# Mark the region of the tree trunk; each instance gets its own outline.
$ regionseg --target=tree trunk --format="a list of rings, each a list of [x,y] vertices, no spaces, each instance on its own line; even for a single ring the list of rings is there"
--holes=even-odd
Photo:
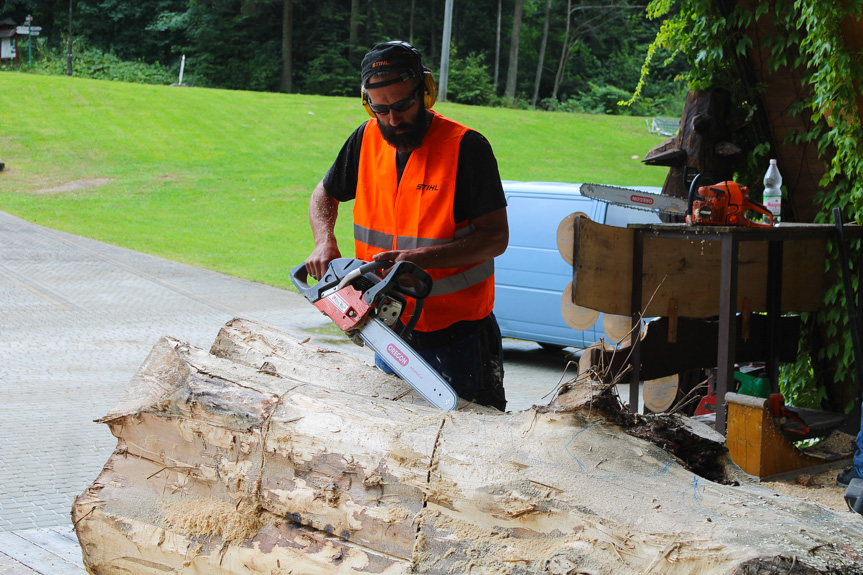
[[[502,0],[498,0],[497,20],[495,44],[494,78],[494,88],[496,95],[499,82],[500,54],[501,27],[502,13]]]
[[[280,91],[284,93],[292,93],[292,39],[293,17],[293,0],[283,0],[283,7],[282,46],[282,65],[280,79]]]
[[[544,60],[547,43],[550,19],[552,0],[547,0],[543,32],[539,54],[534,89],[531,104],[534,108],[537,102],[542,72],[544,65]]]
[[[570,33],[572,13],[572,0],[567,0],[567,6],[565,30],[563,37],[563,42],[560,59],[558,65],[555,77],[554,85],[551,98],[557,101],[558,92],[566,67],[574,42],[570,42]]]
[[[92,574],[190,572],[221,574],[246,572],[279,573],[677,573],[710,572],[823,573],[840,565],[850,572],[863,568],[859,544],[863,526],[852,514],[837,514],[813,503],[778,495],[737,474],[740,486],[716,483],[683,466],[695,456],[727,481],[737,470],[709,429],[679,416],[647,421],[622,409],[609,387],[586,381],[569,383],[550,406],[507,415],[466,403],[451,413],[434,409],[407,395],[404,384],[351,357],[298,342],[270,327],[237,320],[225,327],[209,353],[165,337],[156,345],[124,394],[102,421],[118,439],[117,448],[94,483],[74,502],[73,519],[88,571]],[[673,455],[636,434],[677,448]]]
[[[351,7],[349,29],[349,44],[348,61],[353,65],[358,64],[356,50],[358,45],[360,12],[360,4],[359,0],[351,0]]]
[[[411,0],[410,16],[409,21],[409,43],[414,44],[414,27],[416,8],[416,0]]]
[[[515,94],[517,83],[518,59],[520,36],[520,32],[522,20],[524,0],[516,0],[515,5],[512,30],[507,79],[505,90],[505,96],[509,102],[513,102],[515,98]]]
[[[710,175],[713,183],[733,179],[734,165],[741,153],[741,149],[730,142],[729,117],[730,102],[727,94],[719,92],[688,92],[686,99],[683,116],[680,122],[678,134],[648,152],[643,163],[648,165],[665,166],[670,168],[661,193],[687,199],[691,180],[697,174]]]

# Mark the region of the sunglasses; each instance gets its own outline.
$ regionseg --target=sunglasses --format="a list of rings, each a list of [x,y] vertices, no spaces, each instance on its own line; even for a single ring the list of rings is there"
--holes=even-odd
[[[398,101],[390,105],[374,104],[369,101],[369,107],[374,113],[382,115],[387,115],[391,110],[397,112],[404,112],[413,106],[419,95],[419,90],[412,97],[406,98]]]

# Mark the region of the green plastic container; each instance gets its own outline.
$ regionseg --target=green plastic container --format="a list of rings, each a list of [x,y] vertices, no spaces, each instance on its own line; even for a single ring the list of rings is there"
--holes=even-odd
[[[740,383],[740,388],[737,393],[762,398],[768,398],[770,394],[770,381],[766,378],[757,378],[751,375],[736,371],[734,373],[734,379]]]

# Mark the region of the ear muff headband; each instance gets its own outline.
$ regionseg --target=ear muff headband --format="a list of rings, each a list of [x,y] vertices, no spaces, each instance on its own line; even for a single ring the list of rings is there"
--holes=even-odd
[[[431,72],[428,68],[424,68],[423,73],[423,100],[426,109],[431,109],[436,102],[437,94],[437,87]],[[371,109],[367,90],[362,86],[361,91],[362,105],[367,112],[372,118],[376,118],[376,114]]]
[[[438,92],[436,84],[429,68],[422,67],[423,98],[426,109],[431,109],[436,102]],[[385,45],[397,46],[410,52],[416,59],[419,66],[421,66],[422,60],[421,55],[417,49],[409,43],[402,41],[393,41],[385,43]],[[370,109],[368,94],[365,86],[361,86],[361,95],[363,107],[371,117],[376,118],[375,113]]]

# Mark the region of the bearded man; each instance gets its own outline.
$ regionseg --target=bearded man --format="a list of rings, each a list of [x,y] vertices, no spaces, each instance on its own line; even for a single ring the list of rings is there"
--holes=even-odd
[[[509,239],[506,204],[496,160],[488,141],[480,134],[431,110],[436,98],[436,86],[429,70],[423,66],[420,53],[408,43],[397,41],[376,45],[362,60],[362,104],[371,117],[351,134],[330,169],[312,193],[308,213],[316,247],[304,264],[310,276],[322,279],[331,260],[342,257],[333,231],[341,202],[353,201],[355,257],[364,260],[411,261],[433,277],[432,293],[426,298],[419,322],[405,339],[464,399],[505,410],[501,334],[494,315],[494,258],[504,252]],[[387,372],[392,372],[379,355],[375,363]]]

